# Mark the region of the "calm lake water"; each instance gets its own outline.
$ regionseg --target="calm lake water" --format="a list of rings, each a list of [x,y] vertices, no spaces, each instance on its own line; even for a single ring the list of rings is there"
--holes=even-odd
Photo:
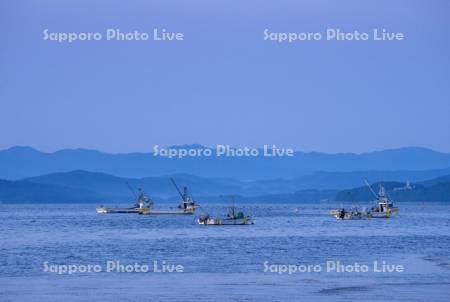
[[[400,214],[392,219],[377,219],[354,221],[338,221],[326,214],[331,204],[272,204],[246,205],[240,208],[254,217],[255,224],[250,226],[200,226],[195,223],[196,217],[204,211],[226,214],[226,205],[205,206],[194,216],[145,216],[129,214],[103,215],[96,214],[94,205],[0,205],[0,301],[187,301],[200,300],[223,301],[349,301],[450,301],[450,204],[422,204],[400,204]],[[54,268],[58,265],[90,265],[102,268],[100,272],[61,274],[45,271],[45,263]],[[128,272],[107,271],[107,261],[130,265],[149,266],[149,272]],[[367,265],[369,272],[327,272],[327,263],[339,262],[346,266]],[[183,273],[163,273],[153,272],[155,260],[160,268],[163,263],[183,266]],[[280,273],[282,265],[320,267],[323,271]],[[404,272],[373,272],[373,261],[390,265],[403,266]]]

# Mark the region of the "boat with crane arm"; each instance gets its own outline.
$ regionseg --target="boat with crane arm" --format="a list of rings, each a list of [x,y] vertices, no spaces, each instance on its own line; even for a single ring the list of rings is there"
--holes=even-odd
[[[149,199],[141,187],[138,189],[138,193],[137,195],[128,183],[126,184],[134,195],[136,199],[135,203],[133,207],[125,208],[117,208],[107,207],[101,206],[96,208],[96,212],[99,214],[140,214],[153,206],[153,203],[150,198]]]
[[[368,210],[365,208],[354,207],[353,209],[347,209],[343,208],[339,209],[334,209],[330,210],[329,214],[333,216],[339,220],[350,220],[372,218],[389,218],[399,212],[399,208],[394,206],[393,202],[388,196],[387,192],[382,184],[379,185],[379,191],[377,195],[366,179],[365,182],[369,189],[376,199],[376,204]]]
[[[171,181],[178,193],[181,198],[181,202],[176,209],[153,209],[153,205],[138,213],[140,214],[145,215],[193,215],[196,210],[199,206],[188,193],[188,188],[184,185],[181,191],[173,178],[171,178]]]

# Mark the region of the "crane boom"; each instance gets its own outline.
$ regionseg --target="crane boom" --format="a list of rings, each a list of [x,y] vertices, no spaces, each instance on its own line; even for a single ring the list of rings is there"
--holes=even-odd
[[[171,179],[171,181],[175,187],[176,189],[183,201],[185,201],[185,197],[180,190],[177,185],[173,178],[169,178]]]
[[[137,200],[138,197],[135,192],[131,186],[128,182],[126,182],[127,186],[133,194]]]
[[[371,186],[367,180],[368,179],[364,179],[364,180],[366,184],[367,185],[374,196],[376,198],[378,198],[378,196],[371,187]]]

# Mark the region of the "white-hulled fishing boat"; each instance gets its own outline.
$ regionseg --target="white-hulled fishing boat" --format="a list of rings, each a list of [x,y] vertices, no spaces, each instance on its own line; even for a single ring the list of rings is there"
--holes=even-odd
[[[376,199],[376,205],[367,210],[365,208],[361,209],[356,207],[347,211],[345,208],[337,209],[333,209],[329,211],[329,214],[335,217],[336,219],[341,220],[366,219],[364,218],[389,218],[399,212],[399,208],[394,206],[392,201],[387,196],[384,186],[380,183],[378,195],[376,194],[368,182],[366,181],[368,187]]]
[[[399,209],[398,207],[394,207],[393,201],[388,198],[383,185],[380,184],[379,189],[378,195],[376,195],[373,191],[369,185],[369,187],[373,193],[376,197],[376,205],[372,207],[370,213],[372,218],[390,218],[391,216],[399,213]]]
[[[235,209],[234,207],[235,206],[231,207],[228,214],[226,218],[215,217],[211,217],[207,214],[201,216],[197,219],[197,223],[201,225],[249,225],[253,224],[253,222],[250,216],[245,215],[243,212],[239,212],[235,213]]]

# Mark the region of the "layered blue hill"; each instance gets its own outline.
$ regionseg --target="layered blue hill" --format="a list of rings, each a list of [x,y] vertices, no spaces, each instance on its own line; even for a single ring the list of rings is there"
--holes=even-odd
[[[386,189],[401,201],[450,201],[450,175],[441,176],[431,179],[425,177],[443,172],[439,170],[409,173],[405,172],[339,172],[327,173],[323,172],[292,179],[280,179],[253,181],[244,181],[222,178],[207,178],[184,174],[178,174],[156,177],[134,178],[123,178],[102,173],[77,170],[76,171],[48,174],[17,181],[0,181],[0,201],[7,203],[25,202],[48,203],[87,202],[103,203],[120,202],[131,202],[134,198],[134,194],[129,188],[136,189],[141,186],[154,201],[179,200],[177,193],[169,178],[174,178],[180,186],[188,186],[193,197],[198,200],[207,201],[223,201],[222,196],[235,196],[239,201],[270,202],[296,202],[329,200],[348,201],[361,201],[374,199],[372,195],[366,186],[362,186],[364,178],[368,178],[372,181],[383,181],[386,185]],[[413,184],[411,188],[403,189],[409,179]]]
[[[0,180],[0,203],[95,203],[99,203],[108,198],[100,193],[79,188],[75,188],[67,186],[62,186],[51,184],[41,184],[28,181],[12,181]]]
[[[44,153],[28,147],[14,147],[9,149],[0,151],[0,179],[14,180],[53,173],[81,170],[100,172],[122,177],[137,178],[182,173],[211,178],[229,178],[243,180],[254,180],[284,178],[288,179],[311,174],[318,171],[335,172],[369,171],[411,171],[444,169],[450,167],[450,154],[441,153],[429,149],[412,147],[359,154],[348,153],[342,154],[330,154],[314,152],[296,152],[295,156],[275,158],[271,157],[188,157],[180,159],[155,156],[149,153],[110,154],[92,150],[78,149],[69,149],[51,153]],[[205,148],[200,146],[188,146],[185,148]]]

